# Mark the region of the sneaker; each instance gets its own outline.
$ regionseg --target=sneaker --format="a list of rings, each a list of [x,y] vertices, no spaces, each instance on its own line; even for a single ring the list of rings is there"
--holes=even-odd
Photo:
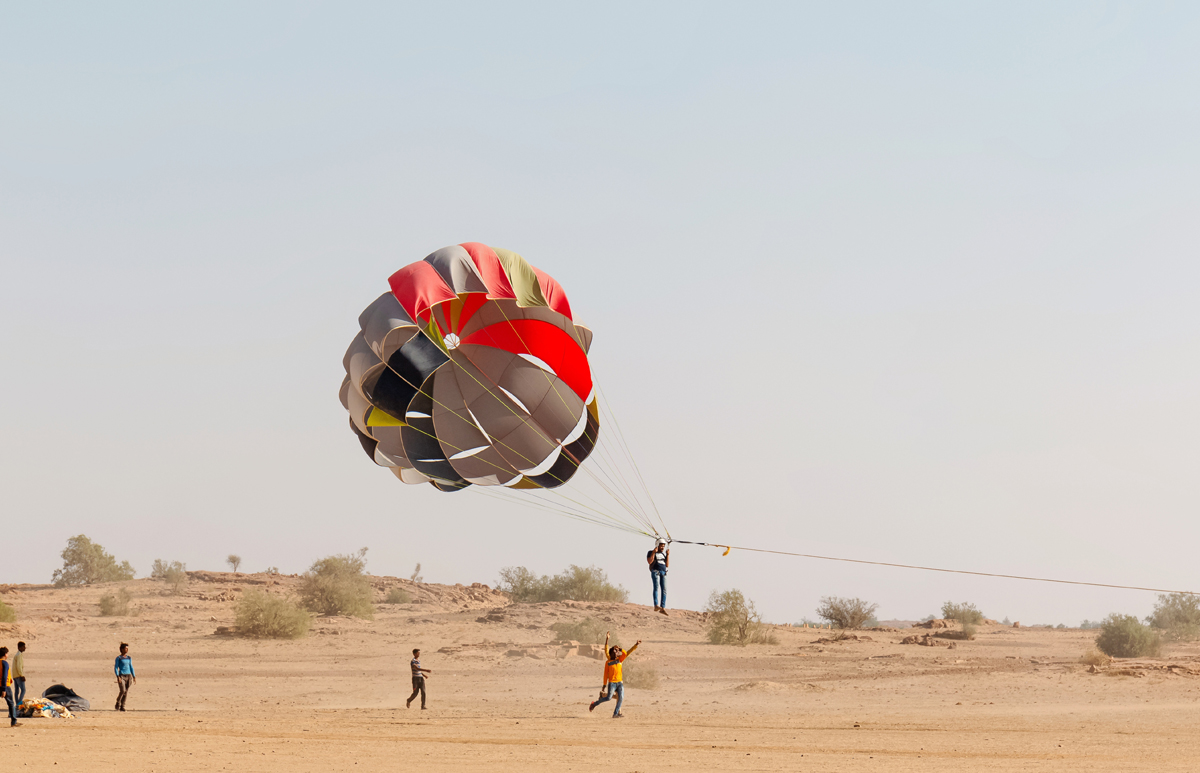
[[[594,710],[598,702],[594,701],[590,703],[589,708],[589,712],[595,711]]]
[[[121,707],[120,710],[121,712],[125,712],[126,711],[125,707]]]
[[[19,722],[12,722],[10,726],[13,727],[19,727],[23,726],[23,723]]]
[[[410,699],[406,701],[406,708],[410,708],[411,706],[411,699]]]
[[[654,606],[653,609],[654,612],[658,612],[661,611],[661,607],[657,606]]]
[[[666,616],[670,616],[669,615],[667,611],[664,607],[660,607],[657,611]]]
[[[421,708],[421,710],[426,710],[427,708],[426,706],[422,705]]]
[[[117,703],[114,707],[114,711],[119,711],[121,710],[121,706],[118,704]]]
[[[625,718],[625,715],[622,713],[618,713],[613,715],[614,720],[615,719],[620,718]]]

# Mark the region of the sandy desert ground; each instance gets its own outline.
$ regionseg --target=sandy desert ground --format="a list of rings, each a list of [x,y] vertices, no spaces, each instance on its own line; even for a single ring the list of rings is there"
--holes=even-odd
[[[899,643],[914,631],[869,631],[869,641],[818,642],[827,631],[780,628],[778,645],[738,648],[707,645],[699,613],[678,611],[667,619],[640,605],[567,602],[516,606],[484,586],[445,586],[374,577],[379,600],[394,585],[410,590],[414,604],[379,606],[375,621],[320,617],[308,637],[294,641],[255,641],[213,633],[233,622],[234,601],[242,590],[256,585],[287,593],[294,578],[195,572],[184,596],[163,595],[164,583],[147,580],[128,582],[140,614],[125,618],[99,617],[97,601],[111,586],[61,590],[31,585],[2,587],[0,597],[18,610],[19,622],[0,626],[0,644],[27,640],[31,695],[59,681],[93,701],[93,709],[72,720],[27,719],[19,729],[0,728],[0,769],[107,771],[295,771],[418,770],[441,771],[738,771],[1200,770],[1200,646],[1176,646],[1157,661],[1118,662],[1093,672],[1078,661],[1094,637],[1089,631],[982,627],[976,639],[952,648]],[[601,683],[601,662],[553,645],[549,624],[590,616],[607,622],[627,646],[640,637],[644,643],[632,659],[654,667],[662,678],[658,689],[628,689],[624,719],[612,720],[606,705],[590,715],[586,707]],[[139,678],[125,714],[113,712],[112,659],[121,640],[130,642]],[[418,645],[431,669],[429,710],[407,709],[409,651]]]

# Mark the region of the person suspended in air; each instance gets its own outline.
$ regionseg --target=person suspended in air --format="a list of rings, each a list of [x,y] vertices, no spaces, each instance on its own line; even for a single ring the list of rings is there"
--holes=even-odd
[[[667,615],[666,606],[666,577],[669,564],[669,555],[670,551],[666,539],[659,538],[654,548],[647,555],[647,561],[649,565],[653,587],[653,595],[654,611]]]
[[[610,633],[606,632],[605,648],[607,655],[603,676],[604,682],[601,689],[598,700],[592,702],[589,707],[589,712],[593,710],[601,703],[611,700],[615,693],[617,701],[612,718],[623,718],[621,711],[623,700],[623,663],[627,657],[635,651],[640,644],[640,639],[627,651],[617,646],[609,647]]]

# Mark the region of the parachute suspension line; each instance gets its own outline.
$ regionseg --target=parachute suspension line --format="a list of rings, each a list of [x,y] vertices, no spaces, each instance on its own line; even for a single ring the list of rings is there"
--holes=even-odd
[[[395,375],[419,393],[426,396],[433,402],[440,406],[464,422],[468,420],[439,401],[422,389],[420,385],[414,384],[397,371],[376,352],[376,357]],[[593,511],[602,517],[617,523],[624,523],[619,519],[602,509],[598,502],[593,501],[598,507],[591,507],[582,503],[577,503],[559,492],[555,493],[579,506]],[[459,452],[463,450],[450,443],[431,434],[412,426],[407,425],[412,429],[426,436]],[[530,463],[535,464],[522,454],[488,433],[489,439],[502,445]],[[485,459],[490,464],[501,472],[508,472],[508,470],[495,463]],[[553,478],[561,483],[566,483],[556,476],[550,473]]]
[[[607,412],[611,423],[614,427],[625,452],[625,456],[630,462],[646,496],[665,533],[670,537],[670,533],[647,485],[634,456],[626,440],[611,403],[601,387],[597,386],[597,392],[601,399],[601,405]]]
[[[478,487],[479,494],[496,500],[562,516],[590,524],[639,535],[646,533],[626,523],[604,521],[587,515],[579,513],[570,508],[541,501],[533,501],[527,496],[506,496],[501,493],[487,490],[492,487]]]
[[[658,535],[658,530],[647,514],[636,496],[632,496],[629,502],[626,501],[601,480],[590,468],[583,468],[595,482],[608,492],[633,518],[654,533],[654,537]],[[624,478],[620,466],[614,462],[610,463],[615,476],[598,464],[597,465],[613,485],[617,485],[613,478],[620,478],[625,484],[625,489],[632,495],[632,488]],[[504,317],[510,328],[527,351],[532,351],[519,330],[508,315],[502,304],[497,303],[496,307]],[[570,407],[555,383],[550,377],[550,374],[542,370],[543,377],[547,380],[548,385],[569,411]],[[578,471],[582,466],[580,460],[576,459],[572,453],[563,447],[564,454],[575,466]],[[604,442],[598,438],[596,445],[600,445]],[[536,423],[531,414],[530,419]],[[610,417],[613,413],[609,408]],[[583,342],[579,340],[582,349]],[[660,524],[662,521],[661,516],[659,516]],[[465,355],[470,362],[469,355]],[[481,369],[475,368],[482,373]]]
[[[560,446],[565,458],[578,470],[582,468],[600,487],[641,525],[654,530],[653,524],[648,522],[637,506],[632,506],[611,486],[600,480],[590,467],[582,467],[581,461],[564,446]],[[466,373],[496,401],[507,408],[513,415],[539,432],[544,440],[551,446],[558,446],[558,444],[526,408],[524,416],[502,399],[487,385],[482,382],[466,368],[459,368]],[[465,351],[457,350],[470,365],[486,377],[498,389],[502,388],[479,368]],[[549,386],[563,402],[565,408],[570,409],[547,373],[543,369],[542,374],[547,380]],[[514,331],[528,350],[527,346],[514,326]],[[601,470],[607,475],[607,471]]]
[[[1200,592],[1082,581],[975,571],[905,564],[809,554],[768,549],[733,546],[722,544],[681,540],[674,539],[673,543],[724,548],[726,555],[733,550],[772,554],[830,561],[870,565],[986,577],[1104,588],[1143,591],[1158,593],[1200,596]]]
[[[471,369],[460,367],[460,370],[468,375],[494,399],[509,410],[515,417],[537,430],[545,441],[552,446],[559,445],[538,421],[533,416],[527,409],[524,416],[502,399],[486,384],[479,380],[471,370],[476,370],[483,374],[483,370],[478,367],[466,352],[456,350],[471,365]],[[567,459],[577,470],[582,469],[624,509],[628,512],[633,519],[643,526],[656,531],[653,526],[636,508],[631,506],[616,492],[587,467],[583,467],[580,461],[563,446],[559,446]],[[501,389],[492,379],[488,378],[497,389]],[[543,371],[544,376],[550,377]],[[562,480],[555,476],[555,480]]]

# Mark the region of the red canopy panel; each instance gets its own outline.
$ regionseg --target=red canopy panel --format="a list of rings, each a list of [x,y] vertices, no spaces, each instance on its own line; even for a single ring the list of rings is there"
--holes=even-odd
[[[429,318],[429,310],[437,304],[456,299],[456,295],[443,279],[434,266],[424,261],[418,261],[395,272],[388,280],[393,294],[410,317],[414,320],[420,319],[427,322]]]
[[[494,347],[518,354],[529,354],[545,362],[585,403],[590,396],[593,385],[587,357],[577,341],[569,334],[560,328],[541,320],[522,319],[489,326],[476,331],[463,340],[463,344],[474,344]]]

